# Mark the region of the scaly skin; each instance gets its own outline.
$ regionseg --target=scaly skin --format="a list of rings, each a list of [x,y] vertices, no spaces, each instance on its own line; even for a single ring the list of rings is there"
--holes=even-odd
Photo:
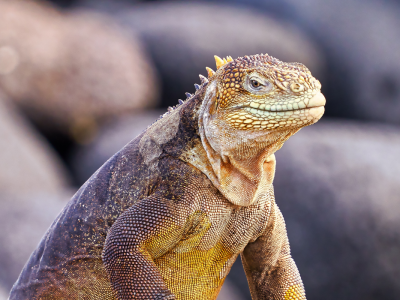
[[[215,299],[234,261],[240,253],[253,299],[305,299],[304,288],[295,264],[291,257],[284,220],[275,202],[272,184],[275,170],[275,153],[290,136],[303,127],[316,122],[323,115],[325,100],[320,91],[320,84],[302,64],[284,63],[267,55],[256,55],[233,60],[216,58],[217,72],[208,69],[209,79],[202,78],[202,85],[181,105],[172,109],[103,165],[76,194],[52,225],[31,257],[11,291],[10,299]]]

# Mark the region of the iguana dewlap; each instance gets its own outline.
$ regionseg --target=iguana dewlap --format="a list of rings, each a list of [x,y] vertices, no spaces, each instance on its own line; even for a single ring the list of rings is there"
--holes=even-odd
[[[285,63],[267,55],[256,55],[237,58],[217,59],[217,72],[208,69],[209,79],[201,77],[202,83],[184,103],[171,110],[111,158],[83,185],[54,222],[27,263],[11,292],[9,299],[215,299],[233,263],[240,253],[253,299],[305,299],[303,284],[290,252],[284,220],[275,202],[272,184],[275,170],[275,153],[289,137],[305,126],[315,123],[323,115],[325,99],[320,90],[321,86],[304,65],[297,63]]]

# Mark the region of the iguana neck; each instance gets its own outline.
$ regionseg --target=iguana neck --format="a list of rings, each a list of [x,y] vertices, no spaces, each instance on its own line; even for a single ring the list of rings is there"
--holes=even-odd
[[[243,206],[251,205],[263,194],[271,188],[275,172],[275,158],[274,154],[293,133],[297,132],[289,131],[252,132],[244,131],[240,133],[231,131],[229,126],[222,119],[218,118],[218,114],[210,114],[211,109],[215,102],[216,84],[211,82],[202,96],[202,103],[195,115],[198,119],[198,129],[201,140],[194,143],[192,147],[182,155],[181,159],[190,163],[202,171],[212,182],[217,189],[233,204]]]

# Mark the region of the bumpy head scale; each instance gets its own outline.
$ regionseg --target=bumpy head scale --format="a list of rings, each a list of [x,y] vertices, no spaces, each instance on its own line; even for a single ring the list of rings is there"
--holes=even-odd
[[[222,58],[215,56],[217,72],[207,68],[209,79],[218,74],[216,107],[221,113],[225,110],[225,119],[230,122],[232,126],[242,129],[270,129],[296,127],[302,127],[313,123],[322,116],[325,99],[320,92],[321,84],[314,78],[306,67],[299,63],[285,63],[266,54],[241,57],[234,60],[229,56]],[[312,109],[319,106],[321,109]]]

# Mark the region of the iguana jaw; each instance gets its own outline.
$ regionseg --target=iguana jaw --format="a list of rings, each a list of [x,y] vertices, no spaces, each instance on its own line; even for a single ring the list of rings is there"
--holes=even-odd
[[[298,102],[292,101],[293,102],[288,104],[282,105],[271,105],[267,102],[263,103],[255,102],[250,102],[245,104],[233,106],[231,109],[235,110],[238,109],[244,109],[252,114],[253,110],[255,114],[260,113],[265,113],[267,114],[273,112],[294,112],[303,109],[308,109],[322,107],[326,104],[326,100],[322,93],[318,92],[309,100],[304,101],[304,103],[299,104]]]
[[[255,130],[276,129],[281,128],[286,129],[298,126],[302,127],[314,123],[320,119],[324,112],[324,106],[326,102],[325,98],[321,92],[317,92],[307,100],[307,98],[303,101],[295,101],[295,97],[293,101],[282,104],[279,101],[272,105],[267,101],[263,102],[260,100],[256,102],[250,102],[234,106],[221,113],[223,118],[227,120],[233,127],[240,129],[250,129]]]

